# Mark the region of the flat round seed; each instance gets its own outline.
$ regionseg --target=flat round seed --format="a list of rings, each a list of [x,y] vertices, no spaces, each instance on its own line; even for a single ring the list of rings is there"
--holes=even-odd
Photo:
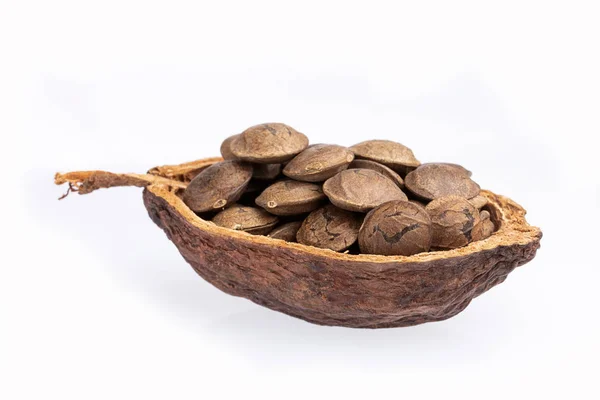
[[[354,159],[354,155],[350,150],[343,146],[322,144],[317,144],[306,149],[293,158],[284,168],[283,174],[293,179],[308,182],[321,182],[346,169],[350,163]]]
[[[253,178],[259,180],[271,180],[276,178],[280,174],[281,170],[281,164],[254,164],[253,167],[254,171],[253,174]]]
[[[431,220],[424,208],[414,203],[406,201],[392,201],[383,204],[368,213],[360,229],[358,240],[361,252],[366,254],[397,255],[409,256],[415,254],[428,251],[430,249],[432,234]]]
[[[464,167],[458,164],[452,163],[423,163],[425,164],[421,164],[421,166],[430,165],[440,165],[453,169],[458,173],[463,174],[468,177],[472,177],[472,172]]]
[[[367,169],[373,170],[380,173],[388,178],[394,182],[400,189],[404,188],[404,182],[401,176],[394,171],[388,167],[380,163],[371,160],[361,159],[354,159],[347,169],[354,169],[358,168]]]
[[[366,212],[388,201],[397,200],[407,200],[406,195],[402,191],[394,182],[383,175],[373,170],[367,169],[350,169],[341,172],[326,181],[323,186],[323,190],[325,194],[334,205],[349,211],[362,212]]]
[[[231,148],[231,143],[240,136],[240,134],[236,134],[229,137],[225,139],[222,143],[220,147],[220,152],[224,160],[230,160],[237,159],[237,157],[232,153]]]
[[[283,180],[275,183],[265,189],[256,199],[256,204],[273,214],[282,216],[289,215],[295,215],[309,212],[318,208],[326,197],[323,192],[320,186],[312,183],[289,180]]]
[[[251,164],[233,160],[229,160],[214,164],[199,173],[189,184],[185,190],[183,196],[183,201],[194,211],[200,213],[205,212],[224,207],[237,201],[243,193],[251,179],[253,170]]]
[[[488,202],[488,200],[485,196],[481,195],[477,195],[477,196],[470,198],[469,201],[478,209],[480,209],[484,207]]]
[[[427,164],[419,167],[405,176],[405,187],[418,197],[428,200],[432,200],[441,197],[455,195],[469,199],[478,195],[480,191],[480,186],[462,172],[457,172],[456,168],[441,164]]]
[[[491,219],[487,218],[488,219],[482,219],[478,229],[474,230],[474,241],[483,240],[488,238],[494,233],[496,229],[495,225]]]
[[[427,205],[426,209],[430,216],[432,223],[433,232],[432,237],[432,247],[440,249],[452,249],[462,247],[477,239],[476,234],[481,222],[480,217],[479,210],[470,203],[467,199],[457,196],[448,196],[438,198],[432,201]]]
[[[239,230],[254,234],[261,235],[269,233],[278,222],[278,218],[259,208],[243,206],[236,204],[222,211],[213,217],[212,222],[219,226],[235,230]]]
[[[232,141],[230,147],[233,154],[238,158],[247,161],[263,164],[281,163],[289,160],[302,151],[308,146],[308,139],[305,135],[286,125],[281,123],[267,123],[248,128]]]
[[[325,248],[337,251],[344,251],[354,243],[357,239],[358,233],[362,220],[362,215],[343,210],[329,204],[310,213],[308,217],[304,220],[297,234],[297,241],[303,244],[321,248]]]
[[[387,140],[368,140],[355,145],[349,148],[355,154],[356,158],[367,159],[381,163],[400,173],[405,173],[421,164],[415,157],[411,149],[399,143]]]
[[[269,237],[286,241],[291,242],[297,242],[296,236],[299,229],[302,224],[302,221],[294,221],[292,222],[286,223],[276,228],[268,234]]]

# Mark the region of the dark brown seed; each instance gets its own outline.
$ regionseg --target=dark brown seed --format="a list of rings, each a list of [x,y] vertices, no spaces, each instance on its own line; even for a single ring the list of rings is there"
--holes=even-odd
[[[476,233],[481,222],[480,217],[479,210],[470,203],[467,199],[457,196],[447,196],[438,198],[432,201],[427,205],[426,209],[431,218],[433,231],[432,240],[432,247],[443,249],[452,249],[462,247],[477,239]]]
[[[325,248],[337,251],[343,251],[352,245],[357,239],[358,233],[362,219],[361,215],[340,209],[330,204],[312,212],[303,222],[297,234],[297,241],[303,244],[321,248]]]
[[[373,170],[367,169],[349,169],[341,172],[326,181],[323,186],[323,191],[333,204],[346,210],[358,212],[366,212],[388,201],[395,200],[407,200],[406,196],[398,186],[394,182],[383,175]]]
[[[354,152],[356,158],[367,159],[381,163],[400,173],[405,173],[421,164],[415,157],[411,149],[399,143],[387,140],[369,140],[357,144],[349,148]]]
[[[469,199],[469,200],[474,207],[478,209],[482,209],[488,203],[488,199],[484,196],[482,195],[478,195],[476,196]]]
[[[319,144],[307,148],[291,160],[284,168],[283,174],[293,179],[308,182],[321,182],[346,169],[350,163],[354,158],[354,154],[345,147],[336,145]]]
[[[405,178],[405,187],[418,197],[429,200],[452,195],[463,197],[468,199],[477,196],[480,191],[480,186],[462,172],[457,172],[456,168],[442,164],[428,164],[419,167],[408,174]]]
[[[253,178],[259,180],[271,180],[276,178],[280,174],[281,170],[281,164],[254,164],[253,166],[254,170],[253,174]]]
[[[239,230],[254,234],[261,235],[269,233],[278,222],[277,217],[259,208],[243,206],[236,204],[218,213],[212,220],[216,225],[235,230]]]
[[[225,139],[222,143],[220,147],[220,152],[224,160],[232,160],[237,158],[231,151],[231,143],[240,136],[240,134],[236,134]]]
[[[295,215],[309,212],[314,210],[319,207],[322,202],[326,197],[319,185],[306,182],[301,182],[290,180],[283,180],[275,183],[265,189],[256,199],[256,204],[273,214],[282,216],[289,215]]]
[[[387,255],[400,255],[407,256],[428,251],[431,245],[432,233],[431,220],[425,209],[417,204],[406,201],[391,201],[374,209],[367,214],[358,236],[361,253]]]
[[[468,177],[472,177],[472,172],[464,167],[458,164],[450,163],[423,163],[425,164],[421,164],[421,166],[428,165],[442,165],[453,169],[458,173],[463,174]]]
[[[264,164],[281,163],[292,158],[297,154],[304,150],[308,145],[308,139],[305,135],[282,123],[267,123],[248,128],[238,137],[231,142],[231,151],[237,158],[256,163]]]
[[[296,235],[299,229],[302,224],[302,221],[295,221],[286,223],[276,228],[267,235],[272,238],[278,239],[290,242],[297,242]]]
[[[183,197],[183,201],[194,211],[199,213],[222,208],[237,201],[243,193],[251,179],[253,170],[250,164],[238,161],[229,160],[213,164],[204,170],[191,181],[185,190]]]
[[[360,168],[373,170],[380,173],[393,181],[400,189],[404,188],[404,182],[401,176],[394,171],[388,167],[380,163],[371,160],[361,159],[356,159],[349,165],[348,169],[355,169]]]

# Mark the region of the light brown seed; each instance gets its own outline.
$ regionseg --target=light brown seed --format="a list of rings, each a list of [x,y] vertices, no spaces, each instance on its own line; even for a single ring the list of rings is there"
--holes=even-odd
[[[366,212],[388,201],[395,200],[407,200],[406,196],[398,186],[394,182],[383,175],[373,170],[367,169],[350,169],[341,172],[326,181],[323,186],[323,190],[325,194],[333,204],[346,210],[358,212]]]
[[[292,159],[284,168],[283,174],[292,179],[309,182],[321,182],[346,169],[350,163],[354,159],[354,155],[350,150],[345,147],[337,145],[317,144],[306,149]]]
[[[388,167],[380,163],[371,160],[361,159],[354,159],[347,169],[354,169],[358,168],[367,169],[373,170],[380,173],[388,178],[394,182],[400,189],[404,188],[404,182],[401,176],[394,171]]]
[[[299,229],[302,224],[302,221],[292,221],[294,222],[289,222],[282,225],[276,228],[268,234],[269,237],[286,241],[291,242],[297,242],[296,236]]]
[[[265,189],[256,199],[256,204],[273,214],[282,216],[287,215],[295,215],[309,212],[318,208],[326,197],[319,185],[312,183],[289,180],[283,180],[275,183]]]
[[[458,164],[452,163],[423,163],[425,164],[421,164],[421,166],[430,165],[442,165],[448,168],[454,169],[456,172],[464,175],[468,177],[472,177],[472,172],[464,167]]]
[[[222,211],[213,217],[212,222],[219,226],[235,230],[239,230],[254,234],[261,235],[269,233],[278,222],[278,218],[262,209],[254,207],[249,207],[236,204]]]
[[[281,123],[268,123],[254,126],[247,129],[231,142],[231,152],[238,158],[247,161],[263,164],[281,163],[292,158],[305,149],[308,145],[308,139],[305,135],[286,125]]]
[[[457,172],[456,168],[441,164],[428,164],[419,167],[408,174],[405,178],[405,187],[418,197],[428,200],[432,200],[441,197],[454,195],[466,198],[471,198],[477,196],[480,191],[480,186],[462,172]]]
[[[482,209],[488,203],[488,199],[484,196],[482,195],[478,195],[476,196],[469,199],[469,200],[474,207],[478,209]]]
[[[481,222],[480,217],[479,210],[470,203],[467,199],[457,196],[446,196],[435,199],[427,205],[426,209],[431,218],[433,231],[432,238],[432,247],[440,249],[452,249],[462,247],[477,239],[476,233]]]
[[[222,143],[220,147],[220,152],[224,160],[232,160],[237,158],[231,151],[231,143],[240,136],[240,134],[236,134],[229,137],[225,139]]]
[[[409,171],[420,165],[420,163],[415,157],[411,149],[399,143],[388,140],[369,140],[357,144],[349,148],[354,152],[356,158],[367,159],[378,162],[387,166],[401,174],[405,174]]]
[[[362,215],[340,209],[330,204],[312,212],[303,222],[297,234],[297,239],[299,243],[316,247],[330,249],[336,251],[344,251],[354,243],[357,239],[358,233],[362,220]]]
[[[383,204],[369,212],[366,216],[359,233],[358,240],[361,252],[366,254],[397,255],[409,256],[415,254],[428,251],[431,245],[432,233],[431,220],[425,209],[417,204],[406,201],[392,201]]]
[[[252,176],[252,167],[250,164],[233,160],[229,160],[214,164],[199,173],[189,184],[185,190],[183,196],[183,201],[194,211],[200,213],[222,208],[237,201],[243,193],[247,186]]]

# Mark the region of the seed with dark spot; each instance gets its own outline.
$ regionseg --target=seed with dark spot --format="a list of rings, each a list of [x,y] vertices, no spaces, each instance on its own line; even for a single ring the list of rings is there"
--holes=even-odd
[[[314,211],[304,220],[297,234],[297,239],[299,243],[316,247],[330,249],[336,251],[344,251],[354,243],[357,239],[358,233],[362,220],[362,215],[344,210],[336,207],[330,204]]]
[[[265,189],[256,199],[256,204],[273,214],[282,216],[287,215],[295,215],[309,212],[318,208],[326,197],[318,184],[288,180],[277,182]]]
[[[427,205],[426,209],[431,218],[433,231],[432,246],[439,249],[452,249],[462,247],[477,239],[474,234],[481,224],[479,211],[467,199],[457,196],[446,196],[433,200]]]

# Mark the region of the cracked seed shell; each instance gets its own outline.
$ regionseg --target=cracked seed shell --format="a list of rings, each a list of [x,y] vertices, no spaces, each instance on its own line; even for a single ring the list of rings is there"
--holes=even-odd
[[[328,249],[340,252],[345,250],[349,247],[356,241],[362,220],[362,215],[341,209],[329,204],[310,213],[303,222],[297,234],[297,241],[302,244]]]

